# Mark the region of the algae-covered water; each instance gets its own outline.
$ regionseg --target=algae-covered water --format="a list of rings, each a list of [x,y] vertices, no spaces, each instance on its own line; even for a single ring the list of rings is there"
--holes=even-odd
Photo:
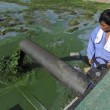
[[[98,24],[98,18],[101,11],[97,10],[96,13],[79,8],[75,8],[75,9],[71,11],[65,10],[58,10],[46,8],[41,10],[36,8],[31,10],[29,3],[34,2],[30,0],[21,0],[18,2],[0,2],[0,56],[2,60],[0,67],[0,110],[14,110],[15,108],[19,108],[19,110],[61,110],[75,97],[75,93],[56,80],[53,76],[51,76],[49,72],[42,67],[37,65],[31,58],[26,57],[26,64],[28,68],[26,71],[22,71],[18,76],[17,72],[14,67],[16,63],[16,51],[20,49],[19,46],[19,42],[23,40],[24,38],[28,38],[32,40],[44,48],[51,53],[55,55],[59,58],[68,57],[70,52],[79,52],[86,48],[89,37],[89,34],[94,27]],[[81,61],[69,61],[65,62],[72,66],[77,65],[82,68],[85,64]]]

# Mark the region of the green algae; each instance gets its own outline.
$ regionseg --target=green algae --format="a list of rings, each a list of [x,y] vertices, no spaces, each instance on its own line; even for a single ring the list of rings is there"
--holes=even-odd
[[[108,5],[103,4],[87,3],[87,2],[82,4],[82,0],[76,1],[78,0],[71,1],[73,0],[67,1],[56,0],[50,1],[51,0],[46,1],[42,0],[31,0],[29,3],[20,1],[11,0],[8,2],[13,3],[11,2],[21,5],[28,6],[28,9],[21,11],[16,12],[6,11],[5,13],[1,12],[7,20],[0,22],[1,27],[6,29],[6,33],[12,31],[18,32],[15,37],[5,35],[6,37],[0,40],[0,57],[3,58],[4,56],[9,59],[4,61],[10,61],[10,58],[13,58],[12,62],[12,75],[9,80],[6,81],[5,79],[0,80],[0,98],[3,101],[0,101],[0,105],[2,105],[0,109],[5,110],[11,108],[17,104],[18,104],[25,110],[41,110],[45,109],[54,110],[61,110],[69,103],[71,99],[75,97],[75,93],[68,89],[49,74],[44,68],[39,66],[29,58],[26,58],[29,60],[24,64],[28,64],[28,69],[21,73],[21,77],[15,76],[18,72],[16,70],[14,75],[13,66],[14,68],[17,63],[15,59],[18,58],[12,55],[19,49],[19,43],[25,38],[29,38],[34,41],[45,49],[59,58],[63,57],[68,56],[70,52],[79,52],[86,47],[83,41],[88,41],[88,37],[85,39],[78,38],[80,34],[83,37],[85,30],[91,30],[98,23],[90,20],[94,17],[94,13],[101,9],[102,10],[108,7]],[[69,61],[65,62],[72,66],[76,65],[81,67],[81,69],[86,65],[81,61]],[[68,33],[67,31],[71,26],[76,25],[77,29],[72,28]],[[74,15],[78,19],[78,23],[73,20]],[[6,79],[10,78],[6,73]],[[82,22],[82,16],[84,20],[84,23]],[[71,21],[70,25],[67,23]],[[1,69],[6,65],[4,64]],[[53,8],[55,10],[49,10]],[[9,70],[4,69],[8,72]],[[6,1],[7,0],[1,0]],[[94,6],[94,10],[93,7],[91,7]],[[66,12],[66,14],[63,13]]]

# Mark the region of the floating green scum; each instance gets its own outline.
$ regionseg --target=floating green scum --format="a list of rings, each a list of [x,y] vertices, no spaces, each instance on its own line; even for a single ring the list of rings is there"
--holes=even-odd
[[[51,76],[47,70],[32,60],[27,56],[24,59],[24,63],[23,68],[19,68],[18,66],[19,53],[20,55],[19,43],[25,38],[29,38],[34,41],[38,44],[43,47],[48,51],[55,55],[59,58],[62,58],[69,55],[70,52],[79,52],[85,48],[87,44],[88,40],[88,33],[98,24],[97,19],[99,15],[102,10],[108,7],[109,9],[109,4],[105,4],[92,2],[84,2],[81,0],[72,0],[68,1],[64,0],[63,2],[60,0],[46,0],[48,1],[42,0],[19,0],[17,1],[13,0],[9,0],[7,3],[6,0],[1,0],[0,3],[0,62],[0,110],[17,110],[15,109],[24,110],[63,110],[66,105],[67,105],[75,98],[76,94],[65,86],[59,82],[52,76]],[[72,66],[78,66],[82,69],[87,66],[84,62],[80,61],[74,61],[64,61],[68,64]]]

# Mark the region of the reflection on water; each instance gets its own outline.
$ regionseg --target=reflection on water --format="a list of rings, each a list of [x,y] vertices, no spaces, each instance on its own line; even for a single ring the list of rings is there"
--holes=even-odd
[[[16,11],[14,12],[19,11],[21,11],[28,8],[26,7],[28,6],[21,6],[17,4],[13,3],[1,2],[0,3],[0,12],[11,11]]]
[[[18,33],[14,31],[10,32],[5,33],[7,34],[1,35],[0,34],[0,39],[5,39],[7,37],[16,37],[16,36]]]
[[[88,18],[87,13],[85,10],[79,9],[74,10],[74,12],[57,12],[53,10],[47,9],[49,10],[42,11],[38,10],[31,12],[31,14],[27,12],[22,12],[8,13],[6,16],[5,13],[1,15],[0,14],[1,18],[9,19],[8,22],[11,26],[14,25],[14,28],[18,27],[18,25],[24,25],[25,28],[25,24],[26,25],[28,25],[28,27],[26,26],[28,28],[33,29],[33,26],[35,30],[38,30],[39,27],[40,31],[46,32],[52,34],[54,34],[59,33],[55,31],[59,31],[60,33],[64,33],[70,35],[68,34],[73,34],[73,36],[75,32],[81,31],[90,30],[97,25],[98,19],[100,12],[98,12],[94,14],[89,13],[90,14]],[[3,11],[7,11],[5,10],[11,11],[15,10],[16,11],[20,9],[20,10],[27,9],[27,7],[26,6],[22,6],[12,3],[1,2],[0,5],[0,9]],[[85,33],[89,34],[87,32]],[[54,42],[53,46],[55,44]],[[88,34],[87,36],[88,39]],[[80,36],[79,38],[81,38]],[[29,15],[31,16],[28,16]]]
[[[55,14],[53,10],[47,10],[45,14],[45,18],[47,19],[52,23],[56,23],[58,19],[58,15],[56,13]]]
[[[50,42],[49,46],[52,47],[59,46],[63,44],[64,43],[64,39],[60,39],[52,42]]]
[[[30,0],[19,0],[22,2],[30,2]]]

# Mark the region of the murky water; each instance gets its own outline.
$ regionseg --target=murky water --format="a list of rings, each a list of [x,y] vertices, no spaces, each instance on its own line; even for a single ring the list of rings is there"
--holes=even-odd
[[[22,2],[30,2],[30,0],[19,0]]]
[[[7,39],[15,37],[15,39],[18,37],[22,39],[22,35],[24,39],[24,37],[29,37],[52,53],[60,57],[68,56],[71,51],[79,52],[84,49],[87,45],[87,44],[91,30],[97,25],[100,12],[98,12],[95,14],[91,14],[91,16],[87,16],[85,10],[76,9],[74,12],[57,12],[53,10],[48,9],[44,11],[36,10],[32,12],[26,11],[28,12],[24,12],[21,10],[27,9],[27,7],[26,6],[22,6],[12,3],[10,3],[0,2],[0,9],[2,13],[1,18],[4,18],[3,19],[0,23],[2,26],[0,29],[1,33],[4,28],[7,31],[2,35],[3,34],[0,35],[1,43],[3,39]],[[49,75],[47,71],[42,68],[39,68],[31,70],[27,73],[30,74],[19,83],[17,85],[17,89],[16,91],[12,86],[12,91],[14,89],[15,93],[24,95],[22,96],[27,99],[31,104],[35,108],[36,104],[38,100],[47,108],[50,110],[59,110],[66,105],[67,102],[71,99],[70,96],[73,97],[71,91],[67,89],[57,81],[50,75]],[[6,95],[4,92],[4,97],[6,97],[8,93],[8,98],[12,97],[13,95],[11,91],[11,94],[9,89]],[[5,99],[3,98],[2,102],[0,102],[0,104],[1,104],[5,103]],[[24,2],[28,2],[30,0],[21,0]],[[5,83],[1,83],[1,87],[3,87]],[[10,11],[9,13],[5,13],[6,11]],[[19,94],[14,96],[19,97]],[[21,100],[25,100],[21,97],[20,95]],[[8,104],[7,102],[7,106],[11,106]],[[12,100],[10,103],[13,104]],[[13,99],[17,102],[18,104],[17,100]],[[16,12],[12,11],[16,10]],[[17,12],[17,11],[21,11],[21,12]],[[33,109],[31,108],[31,110],[35,110]],[[11,42],[12,43],[15,41]],[[22,105],[23,106],[26,104]]]
[[[0,39],[5,39],[7,37],[16,37],[17,33],[14,31],[12,32],[8,32],[4,35],[0,35]]]
[[[14,12],[13,11],[17,12],[15,11],[21,11],[25,9],[27,9],[27,7],[25,6],[21,6],[17,4],[13,3],[1,2],[0,3],[0,12],[10,11]]]

